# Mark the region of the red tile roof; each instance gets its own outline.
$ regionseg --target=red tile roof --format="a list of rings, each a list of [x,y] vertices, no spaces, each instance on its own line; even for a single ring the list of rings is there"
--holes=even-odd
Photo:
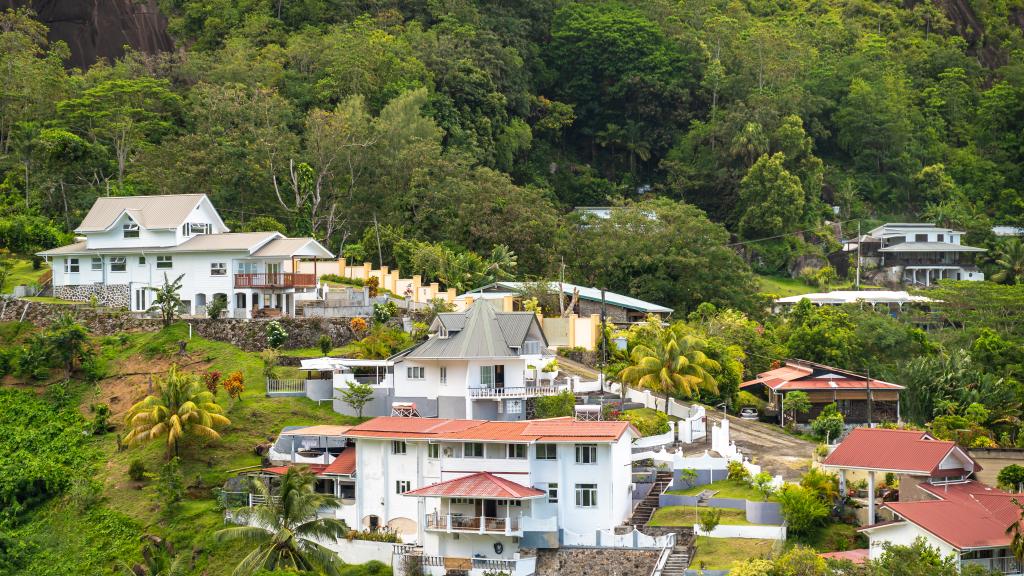
[[[823,553],[819,554],[820,557],[829,559],[840,560],[848,560],[857,565],[863,564],[868,560],[869,554],[869,549],[855,549],[851,550]]]
[[[938,471],[940,463],[953,450],[959,450],[964,458],[973,461],[967,453],[959,449],[954,442],[933,439],[924,431],[860,428],[855,428],[825,460],[822,465],[835,467],[898,472],[921,475],[929,475]],[[975,461],[973,471],[981,470]]]
[[[632,430],[634,435],[640,436],[630,423],[623,421],[577,421],[569,417],[544,420],[522,421],[510,421],[455,420],[399,417],[379,417],[351,428],[347,433],[348,437],[444,440],[514,442],[530,443],[535,442],[615,442],[628,430]]]
[[[788,361],[784,366],[758,374],[756,379],[741,383],[740,387],[744,388],[759,385],[763,385],[775,391],[837,389],[867,389],[867,377],[824,365],[805,362]],[[871,389],[888,390],[903,390],[903,386],[871,378],[870,385]],[[835,378],[821,378],[822,372],[838,376]],[[814,378],[816,370],[820,373]]]
[[[512,481],[498,477],[488,472],[481,472],[406,492],[405,496],[430,497],[455,497],[497,499],[525,499],[539,497],[545,495],[544,491],[524,486]]]

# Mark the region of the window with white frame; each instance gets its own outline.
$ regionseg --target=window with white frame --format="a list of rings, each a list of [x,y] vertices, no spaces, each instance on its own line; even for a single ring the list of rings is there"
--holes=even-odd
[[[511,459],[526,459],[527,445],[523,444],[507,444],[507,457]]]
[[[407,480],[396,480],[396,494],[403,494],[406,492],[410,491],[411,487],[411,482]]]
[[[392,441],[392,454],[403,455],[407,453],[407,446],[405,441]]]
[[[156,256],[156,268],[161,269],[168,269],[173,267],[173,257],[168,255],[162,256]]]
[[[211,224],[207,223],[188,223],[183,226],[183,235],[188,236],[206,234],[210,234],[212,229]]]
[[[223,262],[211,262],[210,267],[210,272],[211,276],[227,276],[227,263]]]
[[[540,460],[557,460],[557,444],[537,444],[535,447],[535,459]]]
[[[575,447],[575,459],[577,464],[597,464],[597,446],[593,444],[577,444]]]
[[[494,374],[494,366],[480,366],[480,383],[482,387],[493,387],[495,381]]]
[[[548,503],[558,503],[558,483],[548,483],[547,488],[547,499]]]
[[[501,505],[512,508],[517,508],[522,507],[522,500],[499,500],[497,505]]]
[[[64,273],[78,273],[80,270],[79,258],[66,258],[64,261]]]
[[[539,355],[541,352],[541,343],[538,341],[532,340],[528,340],[523,343],[521,354],[528,355]]]
[[[597,506],[597,484],[575,484],[575,505],[578,507],[588,508]]]
[[[412,380],[421,380],[425,379],[425,368],[421,366],[408,366],[407,369],[407,379]]]
[[[440,366],[439,370],[440,374],[440,378],[439,380],[441,384],[447,384],[447,367],[445,366]]]
[[[431,459],[438,459],[440,452],[440,445],[435,443],[430,443],[432,444],[428,444],[427,456]]]
[[[96,271],[102,271],[103,267],[103,259],[100,257],[92,257],[91,260],[91,270]]]
[[[124,238],[138,238],[140,234],[138,224],[132,221],[130,221],[122,225],[123,235]]]
[[[109,261],[110,263],[110,268],[111,272],[126,272],[126,257],[110,257]]]
[[[139,256],[138,259],[138,264],[139,266],[143,266],[146,265],[146,257],[144,256]]]
[[[463,453],[465,458],[484,458],[484,443],[464,443],[464,451]]]

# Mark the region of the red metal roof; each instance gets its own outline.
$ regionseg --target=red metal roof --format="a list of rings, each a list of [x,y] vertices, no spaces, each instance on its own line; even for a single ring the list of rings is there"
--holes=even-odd
[[[567,441],[582,442],[616,442],[628,429],[638,436],[640,435],[630,423],[623,421],[577,421],[569,417],[544,420],[524,421],[507,421],[454,420],[394,417],[379,417],[354,427],[346,434],[351,437],[442,440],[513,442],[527,443]]]
[[[545,495],[544,491],[524,486],[512,481],[498,477],[488,472],[481,472],[406,492],[405,496],[430,497],[456,497],[494,499],[525,499],[539,497]]]
[[[848,560],[857,565],[864,564],[869,558],[869,549],[855,549],[851,550],[823,553],[819,554],[820,557],[829,559],[840,560]]]
[[[784,366],[758,374],[756,379],[741,383],[740,387],[744,388],[759,385],[763,385],[775,391],[837,389],[868,389],[868,377],[824,365],[800,361],[788,361]],[[903,390],[903,386],[871,378],[869,386],[873,389]],[[825,374],[834,375],[834,378],[821,378]],[[815,376],[816,369],[820,374]]]
[[[322,472],[323,474],[344,475],[351,475],[355,473],[356,469],[356,448],[352,447],[343,450]]]
[[[307,467],[314,474],[319,475],[328,466],[324,464],[292,464],[290,465],[276,466],[264,468],[261,471],[278,475],[285,475],[290,467]]]
[[[927,433],[920,431],[885,429],[855,428],[823,462],[824,466],[898,472],[921,475],[929,475],[938,470],[940,463],[953,449],[957,449],[955,442],[932,439]],[[964,457],[973,461],[966,452],[961,451]],[[973,471],[981,470],[975,461]]]

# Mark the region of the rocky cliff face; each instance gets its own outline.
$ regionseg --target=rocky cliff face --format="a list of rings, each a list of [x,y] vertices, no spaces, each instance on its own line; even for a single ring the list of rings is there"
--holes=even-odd
[[[54,41],[64,41],[70,47],[71,55],[68,65],[84,68],[102,58],[114,59],[123,55],[125,44],[136,50],[151,53],[172,50],[174,45],[167,31],[167,20],[158,8],[155,0],[0,0],[0,9],[28,5],[38,14],[39,19],[49,27],[49,40]]]

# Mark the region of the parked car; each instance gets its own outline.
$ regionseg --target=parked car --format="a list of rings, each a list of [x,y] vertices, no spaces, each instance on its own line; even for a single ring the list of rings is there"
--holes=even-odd
[[[741,419],[748,420],[758,420],[759,416],[757,409],[752,407],[745,407],[740,410],[740,415]]]

